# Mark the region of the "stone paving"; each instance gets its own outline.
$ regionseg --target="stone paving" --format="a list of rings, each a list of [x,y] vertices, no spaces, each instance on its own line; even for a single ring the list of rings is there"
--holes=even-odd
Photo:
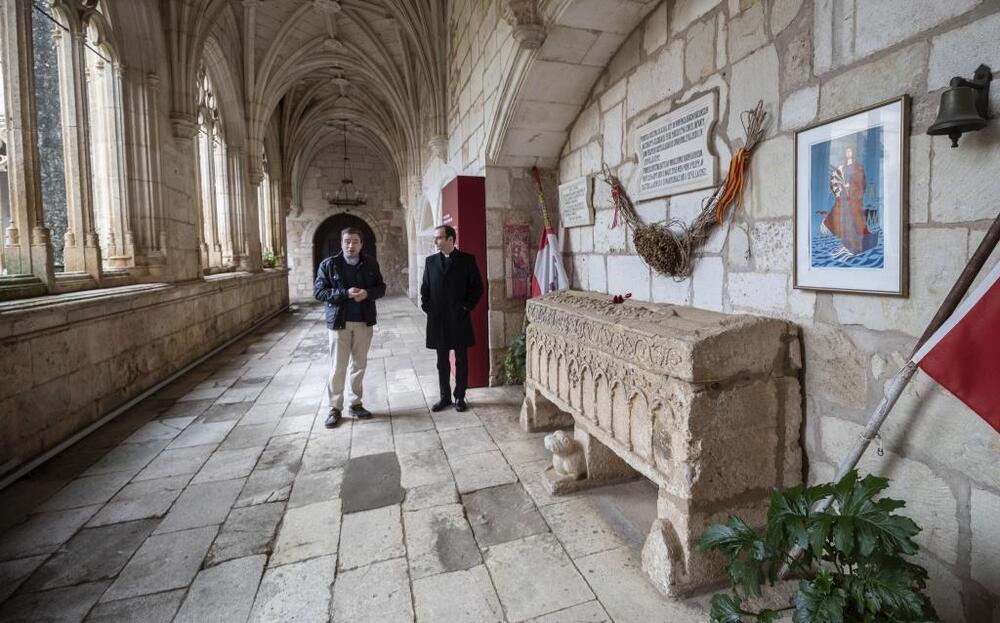
[[[661,597],[640,572],[639,550],[655,514],[656,490],[645,480],[556,498],[547,494],[538,477],[550,460],[539,434],[524,434],[517,422],[522,393],[520,387],[469,390],[470,411],[431,413],[428,406],[438,399],[433,353],[423,347],[423,317],[407,298],[382,300],[365,383],[365,404],[377,417],[364,423],[346,417],[339,429],[325,430],[325,379],[328,369],[327,340],[321,307],[306,306],[273,320],[0,493],[0,621],[442,621],[670,621],[707,621],[707,596],[678,603]]]

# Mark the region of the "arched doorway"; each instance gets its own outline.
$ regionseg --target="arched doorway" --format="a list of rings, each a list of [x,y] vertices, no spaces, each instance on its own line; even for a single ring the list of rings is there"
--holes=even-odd
[[[350,227],[356,228],[362,232],[363,253],[377,260],[376,238],[371,228],[362,218],[346,213],[339,213],[328,218],[317,228],[313,242],[313,275],[316,274],[319,264],[323,259],[340,253],[341,249],[340,233],[344,229]]]

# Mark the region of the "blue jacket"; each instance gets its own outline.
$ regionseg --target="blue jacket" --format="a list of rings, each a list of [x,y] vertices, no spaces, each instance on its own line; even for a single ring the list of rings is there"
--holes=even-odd
[[[376,260],[365,255],[361,254],[354,281],[350,282],[342,268],[345,264],[343,252],[320,262],[314,285],[314,298],[325,303],[327,328],[335,330],[345,329],[346,319],[346,305],[349,300],[348,290],[353,287],[364,289],[368,294],[367,298],[361,302],[367,327],[376,325],[376,309],[375,300],[385,295],[386,287]]]

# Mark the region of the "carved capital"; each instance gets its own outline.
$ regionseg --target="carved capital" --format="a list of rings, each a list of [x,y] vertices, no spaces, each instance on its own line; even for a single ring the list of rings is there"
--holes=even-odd
[[[175,111],[171,113],[170,117],[174,135],[178,138],[190,140],[195,137],[199,129],[197,119],[194,115]]]
[[[333,14],[340,12],[342,8],[340,2],[333,0],[313,0],[313,6],[317,9],[324,13]]]
[[[442,160],[447,161],[448,136],[441,134],[430,137],[428,145],[432,155]]]
[[[538,49],[544,41],[546,36],[544,25],[538,5],[538,0],[506,0],[503,4],[503,11],[504,19],[512,26],[514,39],[518,41],[522,48],[531,49]]]

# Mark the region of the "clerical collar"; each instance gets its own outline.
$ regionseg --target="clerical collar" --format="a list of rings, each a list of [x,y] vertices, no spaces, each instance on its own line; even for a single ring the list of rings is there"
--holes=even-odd
[[[450,258],[450,254],[446,254],[442,251],[441,253],[443,257],[448,258]]]

